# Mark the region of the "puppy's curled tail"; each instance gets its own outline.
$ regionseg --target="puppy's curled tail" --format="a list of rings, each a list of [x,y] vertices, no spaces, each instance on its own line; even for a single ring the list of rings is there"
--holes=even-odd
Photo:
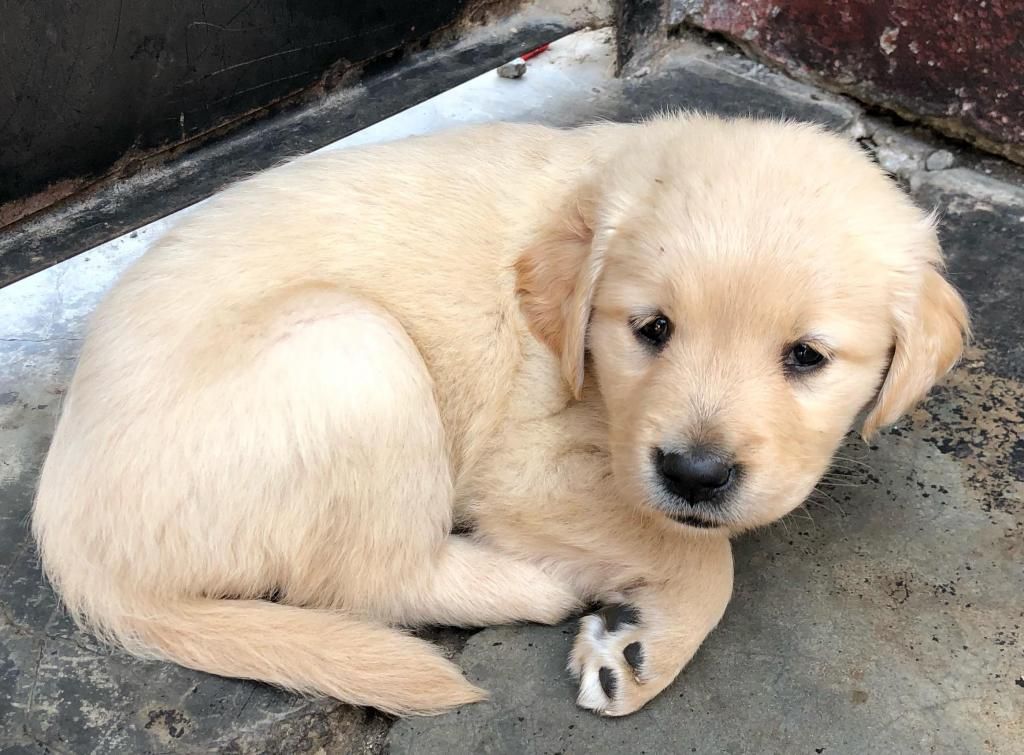
[[[334,610],[301,608],[260,600],[194,599],[168,604],[142,615],[134,610],[132,616],[107,625],[104,633],[137,655],[160,658],[215,675],[257,680],[302,693],[326,695],[347,703],[371,707],[396,715],[433,715],[485,699],[487,693],[468,682],[454,665],[443,658],[432,644],[387,627],[353,618]]]

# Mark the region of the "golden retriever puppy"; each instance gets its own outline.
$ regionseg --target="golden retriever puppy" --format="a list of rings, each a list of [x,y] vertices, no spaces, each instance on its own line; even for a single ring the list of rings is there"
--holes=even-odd
[[[809,125],[673,115],[637,125],[604,124],[569,131],[526,125],[494,125],[302,159],[240,183],[180,224],[126,274],[95,314],[42,475],[32,522],[46,572],[77,621],[133,652],[216,674],[249,678],[401,714],[438,713],[485,697],[428,643],[400,631],[402,627],[561,621],[591,599],[607,606],[583,620],[569,663],[579,680],[578,704],[609,716],[634,712],[673,681],[723,615],[733,586],[729,536],[782,517],[805,499],[863,408],[865,434],[900,417],[959,359],[968,322],[963,302],[944,279],[933,224],[851,143]]]

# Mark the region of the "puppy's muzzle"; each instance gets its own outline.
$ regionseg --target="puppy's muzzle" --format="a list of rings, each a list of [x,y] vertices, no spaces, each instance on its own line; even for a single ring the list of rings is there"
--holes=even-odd
[[[726,493],[733,485],[737,476],[737,467],[729,457],[720,451],[700,446],[696,446],[681,452],[656,449],[654,463],[665,489],[675,497],[690,505],[712,510],[720,506]]]

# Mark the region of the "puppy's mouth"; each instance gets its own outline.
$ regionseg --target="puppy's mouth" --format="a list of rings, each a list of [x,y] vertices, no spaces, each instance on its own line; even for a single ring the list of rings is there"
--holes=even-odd
[[[714,529],[725,526],[724,523],[689,513],[676,512],[668,515],[674,521],[680,524],[700,529]]]

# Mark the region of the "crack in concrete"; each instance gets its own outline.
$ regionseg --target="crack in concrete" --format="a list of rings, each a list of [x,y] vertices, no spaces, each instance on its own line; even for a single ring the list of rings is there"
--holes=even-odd
[[[253,688],[242,705],[237,712],[235,716],[236,721],[240,719],[242,714],[250,703],[256,692],[256,688]]]
[[[24,725],[27,733],[28,731],[29,718],[34,707],[36,690],[38,686],[41,664],[47,641],[48,640],[44,637],[39,640],[39,648],[32,673],[32,681],[29,693],[24,716]]]
[[[0,585],[5,585],[8,577],[16,564],[20,563],[21,559],[29,545],[27,537],[22,542],[15,555],[8,566],[0,577]],[[3,604],[0,604],[0,608],[4,608]]]

